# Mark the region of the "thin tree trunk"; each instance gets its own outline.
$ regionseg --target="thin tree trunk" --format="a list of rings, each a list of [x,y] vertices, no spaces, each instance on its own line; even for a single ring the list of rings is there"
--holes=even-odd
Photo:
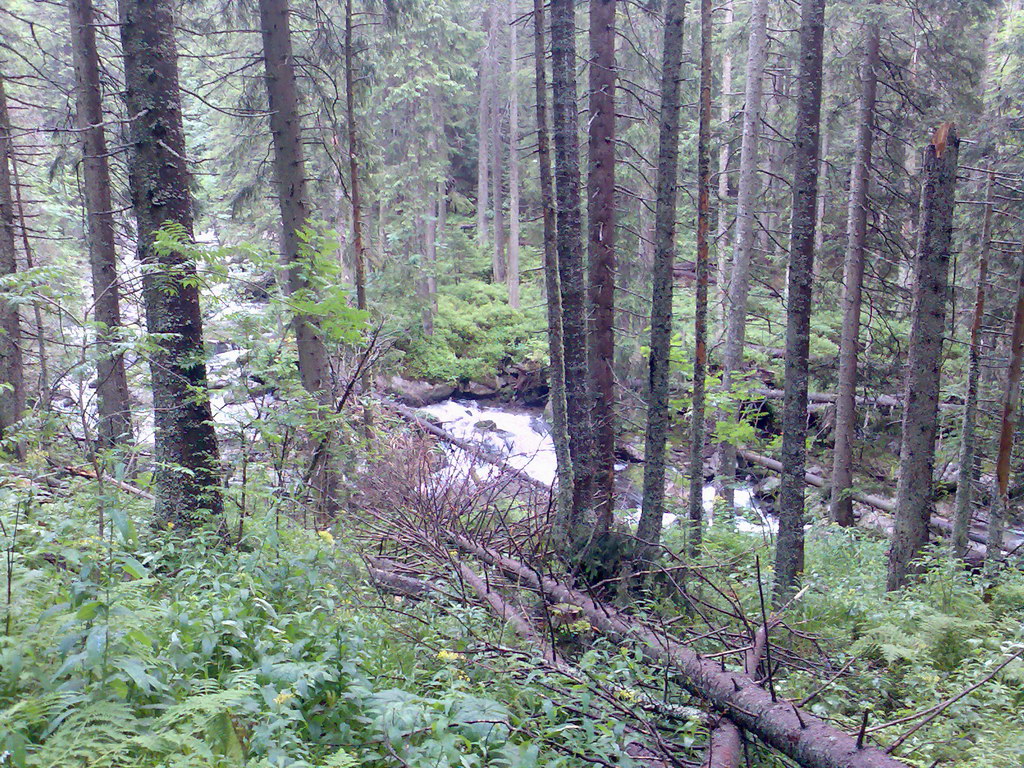
[[[510,27],[509,56],[509,225],[507,284],[510,307],[516,308],[520,306],[520,235],[519,144],[518,61],[518,38],[516,22],[517,12],[517,0],[509,0],[510,16],[512,20]]]
[[[592,508],[594,436],[591,417],[592,395],[589,385],[587,345],[587,308],[584,274],[580,198],[580,170],[578,138],[574,0],[551,0],[551,16],[553,109],[555,177],[557,200],[557,248],[562,309],[563,345],[566,385],[567,425],[573,469],[573,503],[567,530],[572,536],[578,533],[578,527]]]
[[[719,137],[718,168],[718,213],[716,243],[718,258],[718,286],[720,314],[719,319],[720,333],[724,331],[727,314],[730,267],[729,251],[730,247],[730,219],[728,203],[730,187],[729,180],[729,168],[730,145],[723,135]],[[720,119],[723,133],[729,129],[732,119],[731,100],[733,63],[731,50],[728,45],[723,45],[722,61]],[[723,7],[723,25],[726,29],[734,22],[733,0],[725,0]]]
[[[346,0],[345,10],[344,57],[346,96],[346,118],[348,138],[349,170],[349,187],[352,210],[352,239],[355,268],[357,310],[367,311],[366,283],[366,264],[363,234],[362,210],[357,125],[355,110],[355,59],[353,25],[353,0]],[[371,382],[369,366],[364,366],[361,376],[361,387],[364,394],[369,394]],[[366,428],[370,426],[370,411],[365,408]]]
[[[22,341],[20,319],[17,302],[8,300],[0,292],[0,396],[0,440],[6,440],[13,425],[22,417],[25,407],[24,373],[21,345]],[[14,207],[10,169],[13,163],[13,142],[3,77],[0,73],[0,277],[14,276],[17,271]],[[18,458],[22,458],[23,448],[19,445],[13,445],[13,451]]]
[[[748,24],[749,35],[745,98],[736,218],[735,244],[727,307],[722,384],[724,390],[729,391],[742,364],[752,254],[755,231],[755,205],[759,187],[758,168],[758,150],[763,89],[763,75],[768,42],[767,37],[767,0],[752,0],[750,18]],[[736,446],[726,442],[721,448],[719,472],[722,494],[728,508],[733,509],[733,490],[736,472]]]
[[[547,93],[545,24],[544,17],[545,0],[534,0],[534,50],[537,138],[537,152],[542,211],[544,266],[547,314],[547,330],[549,354],[549,398],[552,409],[552,434],[557,463],[557,517],[561,523],[560,528],[565,529],[571,517],[573,497],[573,471],[568,440],[565,374],[562,338],[562,315],[556,239],[556,217],[551,169],[550,145],[547,123]]]
[[[488,243],[488,224],[487,217],[489,194],[489,127],[493,86],[493,82],[490,60],[492,53],[494,31],[493,10],[488,0],[482,15],[482,24],[484,35],[484,43],[480,51],[479,74],[479,100],[477,118],[478,146],[477,151],[477,185],[476,236],[478,245],[482,250]]]
[[[701,0],[700,20],[701,38],[699,115],[697,156],[698,172],[697,238],[694,361],[690,446],[689,550],[692,558],[698,557],[702,537],[705,424],[705,393],[707,358],[707,329],[709,266],[710,196],[710,139],[712,71],[712,0]]]
[[[959,145],[954,126],[946,122],[923,152],[923,179],[915,270],[915,289],[912,309],[897,491],[895,525],[888,558],[887,588],[894,591],[905,584],[914,559],[928,542],[928,525],[932,503],[932,483],[943,338],[944,334],[949,255],[952,237],[955,181]]]
[[[981,365],[981,335],[984,316],[988,276],[988,263],[991,241],[992,206],[994,171],[988,172],[981,244],[979,255],[975,302],[970,334],[968,377],[961,431],[960,470],[955,499],[952,540],[952,545],[957,556],[962,557],[968,549],[968,536],[972,514],[973,486],[977,476],[977,451],[975,430],[977,417],[978,394]]]
[[[789,270],[782,440],[782,462],[784,466],[779,495],[779,529],[776,554],[775,583],[775,598],[780,601],[789,595],[797,585],[804,566],[804,477],[806,458],[808,370],[818,172],[825,0],[802,0],[796,124],[795,129],[794,176]]]
[[[615,91],[616,83],[615,50],[616,0],[591,0],[589,37],[590,49],[589,82],[588,163],[588,258],[590,318],[589,365],[595,399],[593,416],[595,440],[594,472],[598,535],[606,534],[611,527],[614,507],[615,463],[614,312],[615,282]]]
[[[679,151],[680,75],[684,29],[685,0],[668,0],[665,10],[665,24],[662,63],[655,238],[649,368],[649,392],[645,441],[644,483],[641,514],[637,530],[641,560],[647,559],[660,540],[664,507],[665,481],[665,448],[670,419],[668,403],[669,385],[668,379],[672,324],[678,160]]]
[[[1017,425],[1024,351],[1024,253],[1022,253],[1021,267],[1011,341],[1010,360],[1004,394],[996,468],[996,492],[989,515],[986,569],[991,572],[997,570],[1002,560],[1002,551],[1006,517],[1009,511],[1009,490],[1010,468],[1015,431]]]
[[[490,114],[489,119],[490,170],[493,220],[492,281],[496,284],[505,284],[507,275],[506,252],[506,238],[504,214],[503,168],[504,164],[502,121],[502,100],[500,96],[501,90],[498,85],[499,37],[499,30],[505,26],[507,21],[503,10],[504,6],[500,5],[494,10],[495,18],[493,23],[494,37],[488,60],[491,80]]]
[[[179,91],[173,3],[169,0],[119,0],[121,37],[125,70],[125,102],[131,119],[129,172],[137,229],[139,261],[148,269],[142,281],[148,331],[161,339],[150,358],[155,422],[154,478],[157,518],[188,527],[222,513],[219,457],[208,392],[199,297],[195,277],[195,264],[185,251],[158,252],[153,246],[157,232],[167,224],[176,226],[178,235],[188,241],[193,239],[192,205]]]
[[[851,171],[848,209],[847,246],[844,262],[843,320],[840,344],[835,435],[830,512],[832,519],[841,526],[854,525],[853,504],[849,495],[853,480],[853,445],[856,423],[857,356],[859,351],[860,317],[868,216],[870,173],[879,59],[880,25],[875,18],[869,21],[862,64],[857,147]]]
[[[97,357],[98,433],[100,445],[107,448],[130,443],[132,436],[130,394],[123,357],[113,346],[121,327],[120,288],[117,272],[114,217],[97,48],[92,0],[72,0],[69,4],[71,36],[76,78],[77,122],[81,142],[83,187],[94,306],[93,313],[97,326]]]
[[[39,370],[37,382],[38,408],[45,411],[50,409],[50,386],[49,367],[43,316],[39,301],[32,302]],[[10,164],[11,181],[25,261],[25,268],[30,271],[34,269],[34,256],[28,232],[24,203],[21,196],[21,185],[18,175],[18,165],[12,153]]]

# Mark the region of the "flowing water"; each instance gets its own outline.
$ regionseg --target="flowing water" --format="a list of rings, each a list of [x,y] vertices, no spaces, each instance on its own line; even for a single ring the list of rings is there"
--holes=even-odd
[[[432,417],[454,437],[477,444],[485,451],[506,461],[509,465],[546,484],[552,484],[556,479],[557,462],[549,425],[539,413],[520,409],[486,406],[473,401],[447,400],[417,410]],[[757,501],[751,486],[739,486],[734,492],[737,513],[735,523],[737,530],[762,535],[771,535],[776,529],[775,521],[766,516]],[[620,505],[627,506],[619,512],[625,522],[635,524],[639,516],[640,494],[625,477],[626,464],[618,464]],[[486,475],[499,470],[450,445],[447,449],[450,460],[446,472],[464,475],[471,471]],[[709,523],[714,522],[716,489],[708,483],[703,490],[703,506]],[[663,523],[667,526],[676,522],[677,514],[665,513]]]

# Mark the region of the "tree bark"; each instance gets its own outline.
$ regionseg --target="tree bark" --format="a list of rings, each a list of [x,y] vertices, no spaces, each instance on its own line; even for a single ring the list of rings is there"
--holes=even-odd
[[[615,261],[615,99],[616,77],[615,48],[616,0],[590,0],[589,36],[590,50],[589,83],[588,161],[588,258],[590,319],[589,356],[590,372],[595,399],[593,412],[595,443],[594,472],[598,535],[606,534],[611,528],[614,507],[615,395],[614,377]]]
[[[736,217],[735,245],[729,287],[726,317],[726,331],[723,357],[722,388],[728,392],[742,364],[752,252],[755,232],[755,203],[759,187],[758,170],[758,150],[763,89],[763,75],[767,50],[767,0],[752,0],[748,31],[749,38],[746,71],[746,85]],[[721,448],[719,473],[723,497],[729,508],[733,508],[733,490],[736,468],[736,447],[726,442]]]
[[[22,416],[25,409],[25,395],[22,350],[21,322],[17,302],[8,300],[0,293],[0,440],[6,440],[12,427]],[[17,271],[14,208],[10,168],[13,163],[13,141],[3,77],[0,73],[0,276],[14,276]],[[20,458],[24,449],[17,444],[11,447],[16,456]]]
[[[477,118],[478,146],[477,151],[477,187],[476,232],[477,243],[481,250],[485,248],[489,240],[487,214],[489,203],[489,143],[488,139],[493,85],[490,60],[493,43],[493,11],[489,0],[483,9],[482,22],[484,41],[480,51],[479,76],[479,100]]]
[[[130,121],[129,177],[136,221],[139,259],[144,266],[143,292],[148,332],[161,335],[150,360],[155,420],[154,477],[156,518],[187,527],[222,513],[219,456],[208,393],[201,316],[194,261],[188,253],[176,248],[164,253],[153,247],[157,232],[168,223],[176,226],[181,237],[193,241],[192,200],[181,111],[173,7],[171,0],[119,0],[121,37],[125,70],[125,99]]]
[[[880,26],[876,18],[869,21],[862,63],[857,145],[851,170],[847,230],[847,247],[844,262],[843,321],[840,342],[837,402],[830,513],[833,520],[841,526],[854,525],[852,501],[849,496],[853,480],[853,445],[856,423],[857,356],[859,351],[860,316],[866,242],[870,175],[879,58]]]
[[[895,527],[888,558],[887,589],[893,590],[904,586],[911,571],[912,562],[929,540],[928,523],[932,502],[932,482],[947,291],[947,285],[959,140],[952,124],[943,124],[923,153],[923,179],[915,270],[915,287],[912,309],[897,491]]]
[[[1002,559],[1002,548],[1006,516],[1009,510],[1009,489],[1010,467],[1019,406],[1022,370],[1024,358],[1024,253],[1022,255],[1021,267],[1011,340],[1010,360],[1003,400],[1000,434],[996,466],[996,493],[989,513],[987,570],[993,571],[997,569]]]
[[[552,433],[557,465],[557,518],[564,523],[570,519],[573,499],[573,470],[569,448],[563,344],[562,313],[556,237],[556,221],[547,116],[547,79],[545,62],[547,53],[544,12],[545,0],[534,0],[534,49],[538,168],[542,211],[544,274],[545,281],[549,362],[549,398],[552,410]]]
[[[981,365],[981,335],[985,309],[988,275],[988,262],[991,242],[992,204],[994,177],[994,171],[988,171],[981,243],[978,262],[977,282],[969,345],[968,377],[961,431],[960,470],[955,498],[952,544],[955,553],[961,558],[968,549],[968,535],[972,514],[973,486],[977,476],[976,438],[975,433]]]
[[[491,85],[489,124],[490,170],[493,219],[492,280],[495,284],[505,284],[507,277],[506,248],[506,237],[504,211],[503,167],[504,167],[502,110],[503,102],[498,82],[499,42],[499,31],[508,24],[504,11],[506,6],[502,3],[491,10],[495,15],[492,26],[493,40],[488,61],[490,71]]]
[[[291,37],[288,0],[259,0],[266,86],[270,111],[270,127],[273,138],[275,178],[283,232],[282,245],[283,259],[287,267],[287,286],[290,295],[309,301],[315,299],[310,293],[308,276],[315,267],[313,258],[304,245],[303,234],[311,224],[311,208],[308,195]],[[331,401],[331,379],[326,346],[314,316],[297,312],[292,320],[296,335],[300,376],[304,388],[323,402]]]
[[[578,139],[574,0],[551,0],[553,115],[555,155],[555,179],[557,199],[557,247],[562,308],[563,346],[566,382],[567,424],[573,469],[573,504],[566,530],[572,537],[578,533],[578,527],[592,508],[594,439],[591,415],[593,399],[589,384],[587,348],[587,306],[584,277],[580,199],[580,169]]]
[[[806,458],[808,370],[818,175],[825,0],[802,0],[796,124],[795,129],[794,174],[789,270],[782,438],[782,461],[784,466],[779,495],[779,530],[776,549],[775,592],[776,602],[783,601],[798,585],[804,562],[804,477]]]
[[[727,315],[730,267],[729,251],[730,243],[730,230],[728,202],[730,189],[729,170],[730,144],[723,135],[719,139],[720,144],[718,154],[718,199],[716,247],[718,256],[718,305],[720,309],[719,321],[721,330],[725,328]],[[728,45],[724,45],[722,54],[720,120],[723,133],[728,129],[732,121],[731,100],[733,63],[731,50]],[[723,7],[723,26],[727,29],[734,21],[733,0],[725,0]]]
[[[282,256],[287,269],[287,289],[291,297],[309,302],[317,300],[307,277],[316,269],[315,254],[308,252],[308,238],[306,234],[313,223],[308,193],[291,37],[288,0],[259,0],[266,86],[270,111],[270,126],[273,139],[277,193],[282,225]],[[296,311],[292,323],[296,336],[299,374],[304,388],[324,409],[333,410],[335,395],[327,347],[315,316]],[[339,479],[329,444],[316,481],[318,494],[326,512],[336,512]]]
[[[701,0],[700,13],[700,82],[697,155],[698,175],[697,234],[694,352],[689,478],[690,484],[689,515],[689,549],[691,557],[696,558],[699,554],[702,537],[705,424],[705,393],[707,358],[707,320],[708,308],[710,205],[710,139],[712,71],[712,0]]]
[[[666,5],[661,80],[661,98],[654,257],[649,368],[649,389],[645,443],[645,457],[642,507],[637,532],[641,560],[647,559],[660,541],[664,508],[665,480],[665,448],[670,419],[668,403],[669,387],[668,375],[672,329],[676,214],[680,111],[680,75],[684,29],[685,0],[669,0]]]
[[[508,258],[506,278],[510,307],[520,308],[520,221],[519,154],[518,35],[516,20],[517,0],[509,0],[510,16],[512,20],[509,32],[509,205],[509,236],[507,250]]]

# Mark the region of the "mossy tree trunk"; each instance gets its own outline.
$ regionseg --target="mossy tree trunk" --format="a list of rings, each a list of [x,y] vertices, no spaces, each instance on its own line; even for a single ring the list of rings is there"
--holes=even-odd
[[[201,316],[195,263],[187,247],[158,250],[153,241],[165,225],[176,225],[179,236],[190,242],[193,238],[193,218],[178,81],[177,51],[174,35],[174,4],[169,0],[119,0],[122,45],[125,65],[125,97],[130,123],[129,173],[133,207],[137,224],[137,250],[144,269],[143,294],[148,332],[159,336],[150,359],[155,425],[154,478],[157,519],[189,527],[222,513],[219,457],[208,392]]]
[[[802,0],[796,124],[795,129],[794,174],[789,269],[782,436],[782,456],[783,470],[779,496],[779,531],[776,550],[775,591],[777,601],[786,598],[797,585],[804,566],[804,478],[806,458],[808,371],[810,328],[817,205],[825,0]]]
[[[954,128],[946,123],[937,134],[937,139],[923,150],[923,182],[914,273],[914,287],[905,389],[897,489],[895,525],[888,557],[887,589],[894,590],[903,586],[912,570],[912,562],[928,542],[933,493],[933,470],[948,282],[948,273],[952,235],[955,183],[959,144]]]
[[[645,443],[645,457],[642,508],[637,530],[641,560],[645,560],[660,541],[664,508],[665,480],[665,448],[670,419],[668,403],[668,377],[671,339],[674,278],[675,241],[680,109],[680,75],[684,29],[684,0],[669,0],[666,7],[661,79],[661,108],[659,124],[659,147],[656,189],[655,235],[649,371],[649,389]]]

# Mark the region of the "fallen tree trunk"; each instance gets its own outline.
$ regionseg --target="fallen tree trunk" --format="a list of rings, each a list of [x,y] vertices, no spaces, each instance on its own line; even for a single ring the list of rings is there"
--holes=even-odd
[[[891,515],[895,513],[895,501],[877,495],[853,492],[850,497],[860,503]],[[782,464],[778,461],[746,449],[738,449],[737,453],[751,463],[776,472],[782,472]],[[984,557],[988,536],[981,527],[975,525],[969,532],[969,540],[981,546],[974,547],[974,556]],[[952,524],[948,519],[932,514],[930,523],[933,528],[942,533],[948,535],[952,533]],[[1009,536],[1004,540],[1003,547],[1004,551],[1012,551],[1024,545],[1024,536]],[[805,475],[805,482],[813,487],[822,488],[826,487],[826,479],[808,471]]]
[[[807,768],[905,768],[906,764],[875,748],[858,746],[857,740],[810,714],[799,710],[791,703],[773,699],[771,695],[743,673],[723,671],[718,663],[703,658],[685,645],[651,629],[640,626],[619,611],[537,572],[521,563],[459,535],[449,534],[450,541],[464,551],[501,570],[552,600],[574,604],[581,608],[593,627],[617,640],[634,639],[643,642],[647,656],[670,665],[679,673],[680,683],[694,695],[704,700],[739,726]]]
[[[901,397],[887,394],[881,394],[872,396],[856,396],[855,401],[858,406],[866,406],[884,408],[903,408],[903,401]],[[808,399],[809,407],[833,404],[838,400],[836,394],[824,392],[808,392]],[[782,400],[784,392],[782,389],[768,388],[758,388],[751,391],[753,397],[769,400]],[[951,409],[960,407],[958,403],[940,402],[939,409]]]
[[[456,437],[445,430],[416,414],[414,410],[392,401],[381,399],[381,403],[417,428],[463,451],[512,475],[517,479],[546,493],[551,493],[552,487],[510,464],[502,458],[490,454],[471,442]]]
[[[741,731],[729,718],[723,716],[719,718],[712,728],[705,759],[702,763],[702,768],[738,768],[743,755]]]
[[[512,606],[498,593],[489,587],[483,579],[464,563],[458,563],[459,576],[463,583],[471,588],[499,619],[509,624],[519,636],[536,646],[553,669],[576,681],[583,676],[572,667],[559,659],[552,645],[544,640],[521,612]],[[437,586],[429,581],[423,581],[402,575],[389,568],[387,564],[377,560],[369,560],[366,567],[372,579],[385,589],[392,589],[414,599],[420,599],[431,594],[440,594]],[[668,764],[655,751],[638,741],[630,741],[625,746],[625,750],[630,757],[641,760],[652,768],[668,768]],[[717,763],[718,768],[735,768],[735,766]],[[726,749],[728,742],[720,742],[720,749]],[[720,722],[729,722],[723,717]]]

